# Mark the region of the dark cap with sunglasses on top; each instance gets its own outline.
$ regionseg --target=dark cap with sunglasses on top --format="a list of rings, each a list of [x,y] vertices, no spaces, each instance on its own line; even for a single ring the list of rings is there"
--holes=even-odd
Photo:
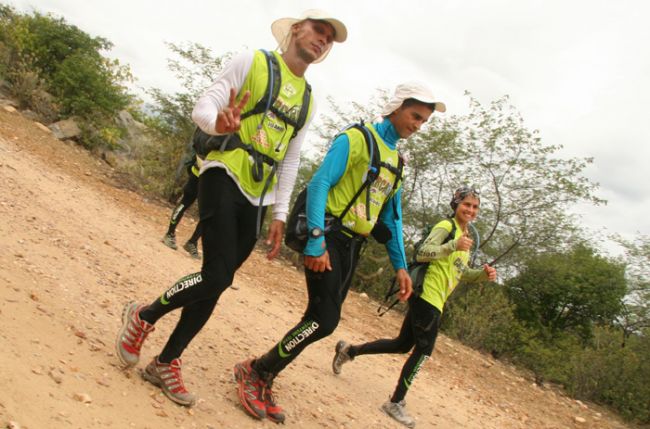
[[[472,187],[465,186],[458,188],[454,193],[450,205],[452,209],[455,212],[460,202],[465,198],[470,195],[476,197],[480,201],[480,191]]]

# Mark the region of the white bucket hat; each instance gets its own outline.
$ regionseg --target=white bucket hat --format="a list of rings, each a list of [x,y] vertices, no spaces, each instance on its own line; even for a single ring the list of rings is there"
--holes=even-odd
[[[446,111],[446,107],[444,103],[437,101],[429,89],[424,84],[417,82],[407,82],[397,86],[394,93],[382,110],[381,116],[388,116],[400,107],[406,99],[412,98],[428,104],[436,103],[434,110],[442,113]]]
[[[299,18],[282,18],[278,19],[272,23],[271,28],[272,33],[278,43],[279,48],[281,52],[285,52],[288,48],[291,37],[291,28],[294,24],[308,19],[328,22],[335,29],[334,41],[341,43],[347,39],[347,30],[344,24],[340,21],[330,16],[327,12],[316,9],[311,9],[303,12]],[[321,55],[318,59],[312,63],[319,63],[327,56],[331,48],[331,44]]]

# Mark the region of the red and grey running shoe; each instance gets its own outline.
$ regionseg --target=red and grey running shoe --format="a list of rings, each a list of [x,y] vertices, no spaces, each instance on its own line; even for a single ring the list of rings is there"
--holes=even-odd
[[[196,400],[194,395],[187,391],[185,387],[181,371],[182,361],[178,358],[174,359],[169,363],[163,363],[159,362],[158,357],[155,357],[142,373],[142,377],[146,380],[159,387],[168,398],[181,405],[188,406],[193,406]]]
[[[272,383],[268,383],[264,390],[264,394],[263,396],[266,409],[266,415],[268,419],[275,423],[284,423],[285,419],[285,415],[283,409],[275,402],[275,398],[271,388]]]
[[[238,395],[241,403],[245,410],[252,416],[259,419],[264,419],[267,415],[266,407],[264,399],[264,395],[265,383],[256,371],[251,367],[252,359],[236,364],[234,368],[234,376],[238,386]]]
[[[136,302],[130,302],[125,306],[122,317],[122,326],[118,334],[116,344],[116,351],[120,360],[125,366],[130,367],[135,366],[139,360],[142,345],[148,334],[155,329],[153,325],[139,318],[139,312],[146,307],[135,303]]]

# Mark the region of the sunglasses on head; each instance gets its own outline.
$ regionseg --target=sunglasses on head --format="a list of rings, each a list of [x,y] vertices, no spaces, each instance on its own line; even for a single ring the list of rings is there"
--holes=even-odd
[[[469,195],[473,195],[477,197],[481,196],[480,195],[480,191],[474,188],[470,187],[461,187],[463,188],[459,188],[456,192],[456,196],[457,194],[460,199],[464,198]]]

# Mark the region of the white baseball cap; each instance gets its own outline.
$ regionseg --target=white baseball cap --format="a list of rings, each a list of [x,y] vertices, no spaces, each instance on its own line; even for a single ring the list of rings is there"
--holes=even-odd
[[[277,42],[281,52],[285,52],[288,48],[291,37],[291,27],[295,24],[308,19],[327,22],[333,27],[335,32],[334,37],[334,41],[340,43],[344,42],[347,38],[347,30],[344,24],[339,20],[332,17],[325,11],[317,9],[311,9],[303,12],[299,18],[293,18],[287,17],[278,19],[272,23],[271,28],[272,33]],[[331,48],[331,44],[330,46],[313,63],[321,62],[328,54]]]
[[[443,102],[437,101],[429,89],[424,84],[417,82],[406,82],[397,86],[394,93],[382,110],[381,116],[388,116],[400,107],[405,100],[412,98],[427,104],[435,104],[434,110],[442,113],[446,111],[446,106]]]

